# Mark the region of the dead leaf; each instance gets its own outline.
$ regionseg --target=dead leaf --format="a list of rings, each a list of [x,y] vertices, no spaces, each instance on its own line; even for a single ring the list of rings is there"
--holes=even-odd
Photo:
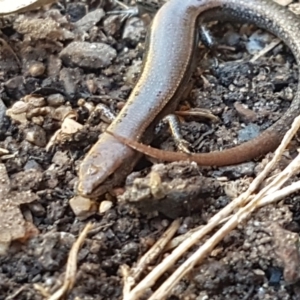
[[[11,191],[10,188],[10,181],[4,164],[0,164],[0,254],[5,254],[5,253],[12,240],[21,240],[27,239],[31,236],[30,232],[35,234],[38,232],[33,230],[34,224],[29,224],[24,219],[18,205],[32,202],[38,199],[36,195],[30,191],[23,192]]]

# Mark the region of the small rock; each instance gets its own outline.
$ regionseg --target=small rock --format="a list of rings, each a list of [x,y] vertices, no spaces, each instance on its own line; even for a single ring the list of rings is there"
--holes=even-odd
[[[265,272],[263,270],[259,269],[254,269],[253,272],[254,274],[260,276],[262,279],[265,275]]]
[[[114,204],[110,201],[105,200],[101,202],[99,208],[99,213],[102,214],[109,210],[113,205]]]
[[[98,255],[100,251],[101,247],[101,243],[100,245],[99,241],[97,241],[93,240],[90,247],[90,252],[94,254],[97,254]]]
[[[52,118],[59,121],[63,121],[68,114],[72,111],[72,108],[69,106],[68,106],[65,105],[61,106],[55,109],[54,114],[53,112]]]
[[[106,67],[110,65],[112,61],[116,57],[117,53],[115,49],[108,45],[103,43],[74,42],[72,42],[65,48],[60,52],[59,56],[67,66],[72,67],[81,67],[85,68],[96,69]]]
[[[139,244],[138,244],[134,242],[130,242],[126,244],[122,247],[121,253],[125,254],[126,255],[134,256],[138,254],[139,250]]]
[[[260,128],[258,125],[251,123],[244,128],[240,130],[239,130],[238,134],[238,138],[239,142],[244,142],[252,139],[258,136],[260,132]]]
[[[74,120],[69,118],[66,118],[62,124],[61,128],[62,132],[63,133],[69,135],[75,134],[77,132],[82,129],[83,125],[82,125]]]
[[[89,91],[91,94],[95,94],[97,90],[97,85],[94,79],[88,79],[86,82],[87,87]]]
[[[239,42],[241,38],[240,34],[236,33],[238,32],[232,31],[228,31],[224,36],[224,42],[230,46],[234,46],[238,45]]]
[[[23,76],[16,76],[6,81],[4,84],[5,89],[8,94],[9,95],[13,98],[15,99],[19,99],[23,97],[26,94],[24,88],[24,80]]]
[[[89,217],[95,213],[97,209],[97,207],[95,203],[89,199],[81,196],[76,196],[71,199],[70,199],[69,203],[75,215],[81,220],[83,220]]]
[[[28,130],[26,134],[26,140],[37,146],[42,147],[44,147],[46,144],[47,142],[46,135],[45,131],[39,126],[37,125]]]
[[[48,76],[54,78],[58,76],[62,65],[62,61],[57,57],[53,55],[50,55],[48,63]]]
[[[246,47],[247,51],[251,54],[258,53],[256,52],[260,51],[268,44],[273,40],[273,36],[267,32],[262,32],[259,30],[257,31],[255,31],[249,38],[247,44],[246,42]]]
[[[105,33],[109,36],[114,36],[120,29],[122,23],[120,21],[120,17],[116,15],[112,15],[105,19],[105,20],[103,23]]]
[[[152,166],[151,171],[146,177],[139,172],[131,174],[131,177],[126,180],[125,192],[119,195],[117,199],[121,203],[129,203],[139,208],[143,212],[150,213],[148,212],[158,211],[171,218],[177,218],[178,216],[191,215],[193,211],[199,212],[203,205],[204,201],[209,201],[207,195],[215,195],[219,192],[220,183],[216,180],[212,178],[206,178],[200,175],[198,165],[187,162],[176,163],[175,162],[167,165],[159,164]]]
[[[16,121],[22,124],[26,124],[28,121],[26,117],[26,113],[28,110],[30,106],[29,104],[22,101],[17,101],[11,108],[6,110],[6,115],[8,116],[15,121]]]
[[[43,75],[46,69],[44,64],[40,62],[36,62],[30,66],[29,70],[29,74],[34,77],[39,77]]]
[[[56,169],[54,165],[51,165],[45,173],[46,177],[47,177],[46,184],[47,185],[49,189],[54,189],[58,186],[59,182],[59,179],[57,177],[57,167]],[[50,168],[53,166],[53,169]]]
[[[127,71],[124,77],[124,81],[125,80],[127,84],[134,84],[134,81],[135,83],[137,79],[140,74],[142,66],[142,61],[134,61],[132,65],[127,68]]]
[[[78,67],[73,69],[69,68],[62,68],[59,75],[59,79],[63,85],[66,93],[68,94],[70,98],[74,97],[76,94],[78,83],[82,80],[79,78],[83,76],[82,75]]]
[[[246,107],[242,104],[238,102],[236,102],[235,101],[234,106],[237,112],[241,118],[243,122],[247,123],[251,122],[255,122],[257,118],[257,117],[256,113],[252,110]]]
[[[138,44],[141,39],[142,36],[145,35],[145,27],[143,22],[141,19],[134,17],[135,18],[130,18],[127,22],[123,32],[122,39],[128,41],[132,44],[134,45]]]
[[[57,94],[53,94],[48,97],[47,100],[48,104],[53,107],[58,107],[64,104],[65,100],[64,96],[58,93]]]
[[[56,165],[61,167],[62,166],[67,165],[67,164],[70,160],[67,154],[67,152],[57,151],[54,155],[52,159],[52,163],[55,163]]]
[[[70,19],[71,23],[72,21],[73,23],[78,21],[85,16],[86,12],[86,5],[83,3],[77,2],[77,1],[74,3],[65,3],[67,4],[66,9],[66,15],[68,15]]]
[[[64,264],[68,257],[68,251],[76,239],[73,235],[65,232],[49,232],[44,234],[37,238],[34,238],[28,242],[28,248],[32,249],[33,259],[38,262],[39,267],[44,271],[51,272],[58,271],[60,267]]]
[[[28,160],[25,165],[24,168],[25,172],[27,170],[34,169],[38,171],[43,171],[42,167],[34,160]]]
[[[32,120],[32,123],[37,125],[42,126],[44,122],[44,118],[41,116],[37,116],[39,117],[32,117],[31,122]]]
[[[19,205],[32,202],[38,200],[38,198],[35,194],[30,191],[22,192],[12,191],[10,181],[4,164],[0,164],[0,193],[1,197],[0,206],[0,220],[1,218],[0,227],[0,255],[8,254],[6,252],[12,240],[20,240],[25,241],[33,236],[33,231],[34,225],[30,226],[30,223],[25,221],[21,212]]]
[[[28,111],[26,115],[29,120],[35,117],[45,116],[50,115],[52,114],[54,109],[48,106],[49,107],[42,107],[32,108],[29,110]]]
[[[30,106],[35,108],[40,107],[42,107],[46,105],[46,100],[42,97],[37,97],[30,95],[28,96],[27,96],[23,98],[24,102],[30,103],[29,104]]]
[[[13,105],[10,109],[6,110],[13,114],[20,114],[28,111],[29,108],[29,104],[23,101],[17,101],[17,102],[13,104]]]
[[[2,256],[7,255],[9,249],[10,243],[11,242],[0,242],[0,256]]]
[[[291,3],[293,4],[289,5],[289,8],[294,14],[299,15],[300,15],[300,3]]]
[[[0,97],[0,124],[3,124],[5,122],[5,118],[7,110],[7,108],[5,104],[4,103]]]
[[[269,284],[271,286],[278,286],[282,277],[282,270],[280,268],[276,267],[270,267],[268,271],[270,272],[269,279],[268,285]]]
[[[88,13],[82,18],[75,23],[75,25],[79,31],[86,32],[98,23],[105,15],[105,13],[103,9],[97,9]]]
[[[284,229],[278,224],[274,222],[269,228],[273,235],[274,242],[275,246],[275,252],[284,269],[283,273],[285,281],[289,284],[292,284],[300,281],[300,263],[299,240],[299,234],[294,232],[289,231]],[[278,282],[278,276],[276,271],[274,276],[272,273],[270,280],[271,281],[272,278],[274,283]]]
[[[274,61],[278,64],[285,64],[286,61],[284,56],[281,54],[276,54],[278,55],[274,55]]]
[[[255,163],[253,162],[245,162],[247,163],[242,163],[237,165],[222,167],[218,169],[219,170],[213,172],[214,176],[219,176],[217,177],[225,176],[229,177],[231,179],[235,179],[240,178],[244,176],[253,176],[255,167]]]
[[[8,116],[15,121],[19,123],[24,124],[28,123],[27,116],[26,118],[26,113],[23,113],[15,114],[8,109],[6,113],[7,117]]]
[[[29,169],[29,170],[16,173],[11,176],[11,186],[14,190],[23,191],[27,191],[34,190],[38,189],[39,186],[42,181],[43,175],[42,171],[34,169]]]
[[[37,217],[42,217],[46,215],[46,211],[44,207],[38,202],[34,202],[27,205],[29,206],[31,212]]]
[[[25,18],[21,16],[14,22],[14,29],[21,34],[25,35],[25,39],[34,39],[32,40],[49,39],[54,41],[57,40],[63,40],[67,38],[74,38],[74,35],[70,32],[61,27],[61,25],[55,20],[49,17],[45,18]]]

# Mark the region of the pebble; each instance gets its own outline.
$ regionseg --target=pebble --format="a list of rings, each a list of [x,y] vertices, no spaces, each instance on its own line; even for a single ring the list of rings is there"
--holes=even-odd
[[[24,166],[24,171],[32,169],[39,171],[43,171],[43,169],[35,160],[31,159],[29,160],[28,160]]]
[[[115,15],[111,15],[113,16],[110,16],[103,22],[104,30],[107,35],[108,36],[112,36],[116,35],[119,31],[121,26],[121,24],[119,16]]]
[[[52,163],[55,163],[57,166],[62,167],[66,165],[68,165],[66,164],[70,161],[70,157],[69,159],[67,152],[59,151],[57,151],[54,155],[52,159]]]
[[[128,41],[132,44],[134,45],[138,44],[141,39],[142,36],[145,35],[145,27],[143,22],[141,19],[134,17],[129,19],[123,32],[122,39],[123,40]]]
[[[39,126],[35,126],[27,130],[25,139],[35,145],[41,147],[45,147],[47,142],[46,135],[45,131]]]
[[[238,138],[239,142],[244,142],[252,139],[257,137],[260,133],[260,127],[257,125],[253,123],[250,123],[250,124],[246,126],[240,130],[239,130],[238,134]]]
[[[64,104],[65,100],[64,96],[58,93],[56,94],[54,94],[50,95],[47,99],[47,103],[48,101],[49,106],[56,107],[58,107]]]
[[[26,124],[28,121],[26,115],[26,113],[29,107],[29,104],[22,101],[17,101],[11,108],[6,110],[6,115],[10,117],[13,120],[17,122],[22,124]]]
[[[70,69],[72,68],[63,68],[60,72],[59,79],[63,85],[65,91],[67,95],[71,98],[75,96],[77,88],[77,82],[79,82],[79,77],[83,76],[82,75],[82,73],[80,76],[80,69],[78,68]]]
[[[236,102],[235,101],[234,106],[236,110],[243,122],[247,123],[251,122],[255,122],[257,120],[257,116],[255,112],[242,104],[238,102]]]
[[[53,118],[54,119],[59,121],[63,121],[66,116],[72,111],[72,107],[63,105],[64,106],[61,106],[55,109],[55,111],[52,116]]]
[[[14,23],[14,29],[19,33],[23,35],[25,39],[37,40],[42,39],[51,39],[52,41],[59,40],[74,39],[74,34],[66,29],[61,27],[60,23],[50,17],[42,18],[33,18],[35,17],[27,18],[23,18],[19,17]]]
[[[31,120],[33,124],[34,122],[34,124],[42,126],[44,122],[44,118],[41,116],[35,116],[37,117],[32,117]]]
[[[50,55],[48,61],[48,76],[51,77],[55,78],[55,77],[59,76],[59,73],[62,65],[62,61],[57,57],[53,55]]]
[[[36,62],[30,66],[29,70],[29,74],[34,77],[39,77],[43,75],[46,69],[46,68],[44,64],[40,62]]]
[[[109,66],[116,57],[117,53],[115,49],[108,45],[103,43],[98,43],[78,42],[76,41],[71,43],[60,52],[59,56],[67,66],[72,67],[79,67],[92,69],[96,69],[105,67]]]
[[[44,217],[46,213],[46,211],[44,207],[39,203],[38,202],[34,202],[27,205],[29,206],[31,212],[37,217]]]
[[[253,162],[247,162],[232,166],[227,166],[219,168],[219,170],[213,172],[214,176],[218,177],[225,176],[231,179],[237,179],[246,176],[252,176],[254,175],[255,163]]]
[[[19,114],[26,113],[28,111],[29,105],[29,104],[23,101],[19,101],[15,102],[11,108],[6,111],[13,114]]]
[[[8,80],[3,84],[6,92],[7,92],[8,95],[15,99],[19,99],[23,97],[26,94],[24,90],[24,77],[22,76],[16,76]]]
[[[89,30],[99,22],[105,15],[105,13],[103,9],[97,9],[88,13],[83,17],[81,19],[74,23],[78,30],[81,31],[86,32]]]
[[[53,110],[52,108],[48,106],[49,107],[43,107],[31,108],[28,110],[26,115],[28,119],[33,119],[31,118],[36,117],[45,116],[51,114]]]
[[[102,214],[109,210],[113,205],[114,204],[110,201],[105,200],[101,202],[99,208],[99,213]]]
[[[300,15],[300,3],[291,3],[293,4],[289,5],[289,8],[294,14],[299,15]]]
[[[70,206],[76,216],[81,220],[83,220],[89,217],[95,213],[97,208],[95,203],[89,199],[81,196],[76,196],[69,200],[69,202]]]
[[[232,46],[237,46],[240,41],[241,37],[240,34],[234,31],[228,31],[224,36],[224,41],[227,45]]]
[[[25,102],[29,103],[31,107],[42,107],[46,105],[46,100],[42,97],[38,97],[30,96],[31,95],[24,97],[24,102]]]
[[[256,30],[248,39],[248,41],[246,44],[246,48],[248,52],[248,53],[253,54],[257,53],[257,52],[262,50],[264,48],[273,40],[273,36],[267,32],[261,32],[260,30]]]

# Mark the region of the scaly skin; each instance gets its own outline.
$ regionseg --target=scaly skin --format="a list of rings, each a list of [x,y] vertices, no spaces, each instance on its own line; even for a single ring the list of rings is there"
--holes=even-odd
[[[217,166],[231,165],[247,161],[274,150],[280,143],[283,136],[290,126],[293,120],[300,113],[300,84],[288,111],[280,119],[256,138],[230,149],[224,151],[189,155],[183,153],[165,152],[138,143],[147,129],[161,117],[173,111],[180,100],[180,96],[195,66],[194,59],[196,50],[198,29],[198,21],[215,19],[220,20],[233,20],[252,23],[273,33],[287,44],[293,53],[298,64],[300,63],[300,20],[292,12],[270,0],[170,0],[159,10],[154,19],[150,29],[148,50],[144,60],[144,67],[142,73],[127,102],[115,120],[108,128],[107,132],[101,135],[99,141],[93,146],[80,167],[78,193],[84,196],[98,196],[118,184],[133,168],[140,156],[132,148],[150,156],[166,161],[184,160],[195,161],[200,165]]]

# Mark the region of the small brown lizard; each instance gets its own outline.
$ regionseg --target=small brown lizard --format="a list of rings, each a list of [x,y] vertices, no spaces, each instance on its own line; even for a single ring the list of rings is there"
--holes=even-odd
[[[288,111],[278,121],[256,138],[233,148],[218,152],[188,155],[183,153],[163,152],[138,144],[140,140],[149,144],[153,135],[153,127],[164,115],[174,112],[190,78],[195,65],[199,21],[214,20],[233,20],[252,23],[275,34],[290,48],[299,66],[300,63],[300,20],[292,12],[270,0],[169,0],[156,14],[150,28],[149,43],[144,61],[144,68],[138,81],[124,107],[105,133],[101,135],[98,141],[91,149],[80,166],[78,192],[82,195],[88,197],[101,195],[120,183],[134,167],[141,154],[134,151],[131,147],[146,154],[166,161],[183,160],[194,161],[201,165],[214,165],[218,166],[235,164],[249,160],[274,150],[280,143],[282,138],[294,119],[300,113],[300,84]]]

